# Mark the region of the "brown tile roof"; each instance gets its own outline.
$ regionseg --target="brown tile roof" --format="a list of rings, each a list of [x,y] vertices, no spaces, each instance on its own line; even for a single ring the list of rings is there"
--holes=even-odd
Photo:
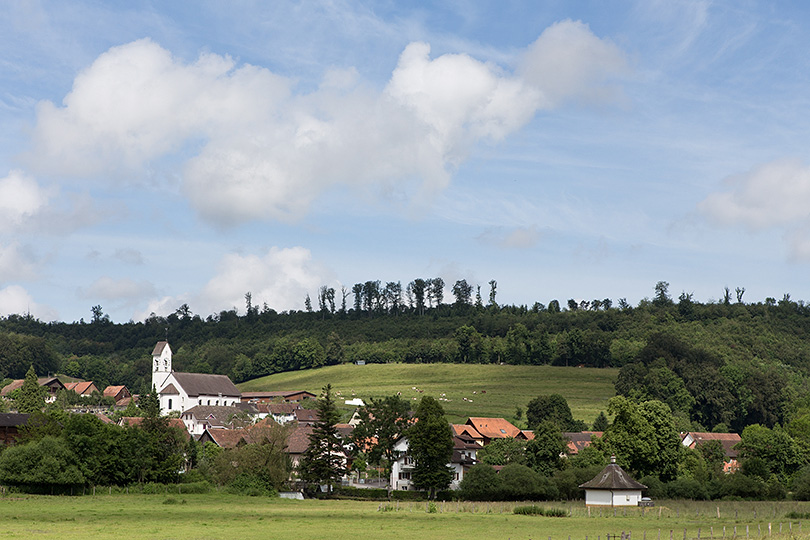
[[[519,429],[505,419],[501,418],[471,417],[467,420],[467,424],[472,426],[482,435],[487,439],[506,438],[514,438],[520,433]]]
[[[483,437],[473,426],[465,424],[451,424],[451,427],[455,436],[465,434],[477,440],[481,440]]]
[[[110,385],[104,389],[103,394],[106,397],[111,397],[117,400],[124,399],[131,396],[126,386],[122,385],[114,386]]]
[[[174,372],[173,374],[176,380],[190,397],[197,397],[201,395],[207,395],[216,396],[220,395],[228,397],[240,397],[241,393],[226,375]]]
[[[601,438],[604,432],[590,431],[585,431],[581,432],[562,432],[563,439],[567,439],[568,455],[575,455],[591,444],[592,437]]]
[[[310,409],[305,409],[301,408],[294,411],[296,418],[299,423],[308,423],[310,424],[316,422],[318,419],[317,411]]]
[[[309,436],[314,429],[310,426],[296,426],[291,432],[287,441],[287,453],[292,454],[303,454],[309,445]]]
[[[245,392],[242,394],[244,399],[249,400],[266,400],[281,399],[288,400],[292,398],[300,398],[298,399],[308,398],[313,399],[317,397],[316,395],[310,392],[298,390],[299,391],[259,391]]]
[[[98,390],[92,381],[80,381],[78,382],[73,382],[65,384],[65,389],[73,391],[80,395],[91,395],[93,391],[98,391]]]
[[[58,389],[64,389],[65,387],[57,377],[41,377],[37,379],[39,386],[55,387]],[[22,387],[25,379],[17,379],[0,390],[0,396],[6,396],[11,392]]]
[[[294,414],[294,411],[303,408],[297,403],[270,403],[265,405],[261,404],[266,407],[270,414],[285,415],[290,415]]]
[[[615,463],[615,458],[611,458],[611,463],[591,480],[578,486],[581,488],[611,490],[621,489],[628,490],[640,490],[648,487],[636,481],[623,470],[619,465]]]
[[[738,458],[738,451],[733,447],[741,441],[740,435],[733,433],[719,433],[697,432],[687,432],[682,438],[691,435],[694,441],[690,447],[694,449],[699,446],[713,440],[719,441],[724,451],[727,458]]]
[[[201,439],[205,440],[205,433],[218,446],[222,448],[235,448],[243,439],[247,443],[249,443],[249,433],[244,429],[211,428],[206,430]]]
[[[159,394],[172,395],[177,395],[180,393],[179,392],[173,383],[167,386],[160,391]]]

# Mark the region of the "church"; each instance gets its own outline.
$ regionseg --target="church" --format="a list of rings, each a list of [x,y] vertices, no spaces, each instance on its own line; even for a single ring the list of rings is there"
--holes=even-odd
[[[211,374],[176,372],[172,370],[172,351],[167,341],[159,341],[152,352],[153,360],[152,386],[157,390],[160,403],[161,415],[176,411],[181,413],[195,406],[232,406],[241,402],[241,393],[227,376]]]

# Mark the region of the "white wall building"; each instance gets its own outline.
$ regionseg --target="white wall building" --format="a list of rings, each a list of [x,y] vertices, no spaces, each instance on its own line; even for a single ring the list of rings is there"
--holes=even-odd
[[[642,490],[648,487],[636,481],[617,464],[615,456],[611,456],[611,462],[599,474],[590,481],[578,486],[585,490],[586,500],[586,506],[604,506],[608,507],[625,506],[638,506],[642,496]]]
[[[167,341],[162,341],[157,343],[153,351],[153,368],[152,381],[153,387],[157,390],[160,402],[161,414],[176,411],[181,413],[195,406],[233,406],[241,402],[241,393],[227,376],[210,374],[176,372],[172,371],[172,353]]]

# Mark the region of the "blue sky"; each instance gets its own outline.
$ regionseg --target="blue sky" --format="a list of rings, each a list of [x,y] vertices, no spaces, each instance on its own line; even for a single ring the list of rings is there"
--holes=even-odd
[[[100,304],[116,323],[170,313],[185,303],[202,316],[233,308],[243,313],[245,292],[276,310],[302,309],[306,294],[372,280],[408,282],[416,278],[442,277],[449,288],[459,278],[481,286],[486,298],[490,279],[498,280],[498,302],[529,305],[550,300],[625,298],[632,304],[653,295],[655,282],[666,280],[674,297],[685,291],[704,302],[720,299],[724,288],[745,287],[745,302],[763,301],[766,297],[806,299],[810,244],[809,83],[810,10],[804,2],[646,1],[638,2],[49,2],[3,2],[0,26],[0,315],[28,312],[45,321],[90,319],[92,306]]]

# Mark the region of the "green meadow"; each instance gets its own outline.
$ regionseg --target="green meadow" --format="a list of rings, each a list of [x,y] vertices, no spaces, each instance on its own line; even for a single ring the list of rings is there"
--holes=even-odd
[[[788,512],[810,512],[810,503],[730,502],[693,503],[680,501],[645,510],[635,508],[587,512],[582,502],[545,504],[567,509],[570,517],[553,518],[512,514],[515,503],[436,503],[432,514],[425,502],[398,503],[334,500],[327,501],[309,500],[301,501],[239,496],[214,493],[201,495],[105,495],[74,497],[12,496],[0,497],[0,538],[116,539],[127,538],[150,539],[214,539],[237,538],[241,540],[295,537],[309,539],[354,540],[389,538],[423,540],[435,538],[466,540],[472,537],[486,539],[584,539],[603,539],[631,531],[633,539],[680,538],[732,538],[736,529],[736,538],[810,538],[810,520],[789,519]]]
[[[525,409],[528,402],[539,395],[557,393],[566,398],[575,418],[591,424],[600,411],[606,410],[608,399],[614,395],[614,385],[619,369],[477,364],[371,364],[363,366],[346,364],[310,370],[280,373],[248,381],[237,385],[241,391],[306,390],[316,393],[329,382],[341,398],[350,399],[354,396],[362,398],[390,396],[399,392],[403,398],[415,402],[423,395],[429,395],[440,400],[450,421],[460,422],[471,416],[514,418],[516,407]]]

